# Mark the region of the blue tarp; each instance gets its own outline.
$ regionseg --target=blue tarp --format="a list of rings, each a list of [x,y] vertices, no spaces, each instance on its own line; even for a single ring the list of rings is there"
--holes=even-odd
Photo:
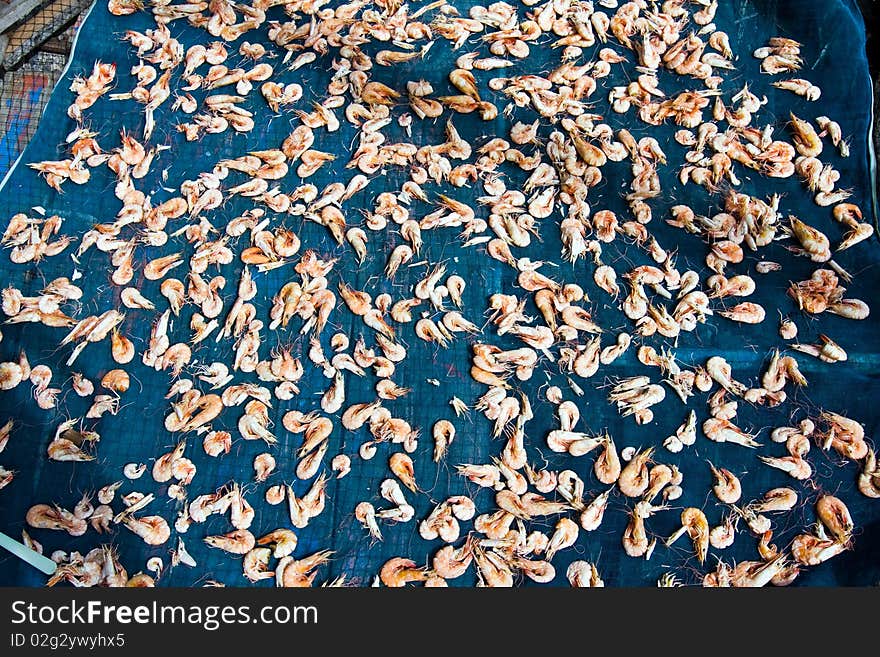
[[[581,385],[585,396],[576,398],[554,365],[544,361],[523,388],[533,402],[535,418],[526,425],[528,459],[536,466],[573,469],[585,480],[588,499],[604,489],[592,473],[592,456],[576,459],[551,453],[544,438],[558,420],[538,390],[553,382],[581,407],[582,431],[608,430],[619,447],[656,445],[656,461],[677,465],[684,474],[684,495],[648,520],[648,532],[661,540],[650,561],[625,556],[620,541],[633,501],[613,494],[602,526],[554,558],[557,585],[564,585],[566,564],[578,558],[595,562],[607,585],[651,585],[668,570],[694,584],[716,563],[757,559],[756,542],[741,522],[735,545],[723,551],[711,549],[707,565],[700,567],[686,538],[667,549],[661,541],[678,527],[681,507],[701,506],[714,526],[727,511],[711,494],[707,459],[740,475],[746,502],[779,485],[797,489],[801,502],[788,514],[773,514],[774,543],[781,548],[816,519],[813,504],[819,492],[835,493],[848,504],[857,526],[853,550],[799,576],[797,585],[865,585],[880,582],[880,505],[855,491],[857,465],[814,447],[809,456],[815,475],[803,484],[760,463],[758,455],[785,456],[784,446],[770,442],[768,432],[826,408],[860,420],[872,437],[880,421],[876,312],[863,322],[799,313],[786,291],[790,281],[807,279],[816,265],[786,250],[784,241],[770,246],[729,269],[755,276],[759,288],[752,299],[768,308],[768,319],[760,326],[739,325],[714,316],[673,345],[679,361],[692,366],[723,354],[739,379],[756,382],[772,348],[783,345],[777,334],[777,312],[794,317],[805,344],[825,332],[848,350],[849,362],[830,365],[806,356],[797,357],[810,386],[790,392],[789,402],[772,410],[740,402],[737,425],[760,431],[758,451],[709,441],[700,433],[696,445],[674,455],[659,445],[684,420],[687,410],[672,393],[656,408],[654,422],[640,427],[606,403],[608,381],[636,374],[658,375],[637,362],[634,348]],[[417,339],[410,324],[399,331],[411,355],[399,365],[393,380],[414,390],[409,396],[385,405],[423,431],[414,459],[420,494],[406,493],[416,511],[416,522],[383,526],[385,542],[374,543],[352,515],[361,499],[384,505],[378,493],[392,448],[383,444],[373,461],[361,461],[356,452],[368,433],[343,431],[337,417],[326,461],[339,452],[352,455],[352,474],[329,484],[327,509],[298,534],[297,557],[332,548],[334,559],[319,571],[319,583],[345,574],[348,582],[367,586],[389,556],[405,556],[425,565],[442,543],[421,540],[417,521],[448,495],[471,493],[481,513],[495,508],[491,492],[465,482],[453,469],[459,463],[486,463],[502,449],[485,418],[456,419],[448,401],[455,395],[471,404],[486,389],[469,378],[470,339],[459,338],[445,350]],[[139,355],[129,367],[133,387],[122,396],[120,413],[87,424],[101,434],[94,463],[54,463],[45,458],[47,445],[60,421],[82,416],[90,403],[71,392],[68,378],[76,370],[96,382],[113,365],[107,342],[88,345],[71,368],[64,365],[71,348],[57,346],[65,332],[35,324],[2,326],[1,360],[14,359],[23,349],[32,365],[49,364],[64,391],[55,410],[39,410],[26,383],[0,395],[0,422],[11,416],[17,423],[0,463],[18,475],[0,494],[0,531],[20,536],[27,507],[40,501],[72,508],[82,494],[121,479],[124,463],[151,463],[180,440],[163,429],[169,377],[139,363],[155,313],[128,309],[121,331],[134,341]],[[739,60],[722,87],[729,96],[744,84],[769,100],[757,118],[786,136],[789,111],[806,118],[828,115],[851,137],[851,157],[842,160],[828,144],[822,157],[841,172],[841,184],[873,223],[868,141],[872,102],[863,24],[854,1],[733,1],[720,3],[715,23],[727,32]],[[120,208],[111,171],[96,167],[87,186],[66,185],[60,195],[22,163],[57,159],[74,122],[66,116],[72,76],[88,73],[95,60],[115,63],[122,81],[115,91],[128,90],[128,71],[138,60],[120,33],[152,26],[148,13],[114,19],[100,0],[85,21],[67,73],[50,100],[39,130],[0,192],[0,224],[36,205],[64,218],[62,234],[80,235],[95,223],[111,222]],[[262,502],[267,485],[293,481],[301,438],[283,431],[280,418],[290,409],[315,410],[329,381],[306,361],[307,342],[294,322],[288,330],[265,331],[261,356],[287,345],[306,365],[301,394],[289,402],[274,401],[271,416],[279,442],[269,449],[278,461],[277,472],[264,484],[253,483],[252,460],[268,446],[236,439],[230,454],[214,459],[203,454],[199,437],[189,437],[186,454],[198,468],[189,499],[233,481],[242,482],[255,509],[254,535],[289,526],[285,505],[273,507]],[[245,135],[229,131],[187,143],[174,126],[183,119],[163,105],[151,143],[172,146],[158,154],[149,175],[136,184],[157,203],[170,197],[160,172],[173,187],[225,157],[278,146],[300,121],[290,109],[273,116],[255,89],[244,104],[258,116],[256,130]],[[684,202],[705,215],[718,212],[724,197],[676,182],[685,149],[672,141],[673,127],[651,128],[628,115],[606,114],[611,127],[657,136],[670,160],[661,170],[664,194],[651,202],[655,218],[649,228],[666,249],[677,249],[678,268],[703,270],[707,246],[697,237],[664,224],[670,206]],[[380,274],[389,253],[403,239],[394,231],[368,232],[371,257],[359,268],[349,246],[338,247],[324,228],[298,217],[271,215],[272,221],[297,231],[305,247],[339,260],[329,280],[401,299],[425,268],[403,269],[393,285]],[[489,293],[517,293],[514,271],[475,248],[461,249],[454,229],[426,231],[423,258],[467,279],[465,315],[480,325]],[[245,586],[240,559],[204,546],[202,537],[231,530],[225,517],[214,516],[183,536],[199,566],[180,566],[163,574],[162,585],[193,586],[209,580]],[[798,73],[823,88],[816,103],[774,89],[750,53],[773,36],[788,36],[803,43],[804,69]],[[779,192],[782,215],[795,214],[837,240],[840,231],[828,208],[817,207],[797,177],[774,181],[739,169],[740,190],[762,198]],[[111,535],[72,538],[61,532],[28,530],[46,549],[84,550],[112,541],[130,573],[143,569],[149,556],[167,556],[176,539],[153,549],[121,527]],[[372,77],[402,89],[405,80],[427,78],[440,95],[454,93],[446,77],[457,55],[478,48],[478,35],[457,52],[440,38],[425,59],[371,71]],[[79,284],[85,291],[77,317],[122,307],[107,255],[91,248],[82,258]],[[144,124],[142,105],[103,98],[85,114],[104,149],[115,146],[122,127],[139,136]],[[30,296],[55,277],[72,275],[71,250],[21,267],[0,256],[0,280]],[[594,263],[583,260],[548,273],[586,288],[596,320],[602,327],[632,331],[632,325],[593,281]],[[871,302],[880,283],[879,255],[873,240],[834,256],[854,277],[847,294]],[[354,175],[344,167],[356,132],[345,121],[339,133],[320,135],[315,147],[341,156],[308,180],[319,187]],[[628,161],[604,166],[605,181],[590,192],[590,207],[628,214],[623,198],[631,178]],[[475,146],[507,133],[514,120],[533,121],[530,111],[521,109],[485,123],[474,115],[452,115],[457,130]],[[315,65],[281,73],[278,82],[299,82],[306,91],[297,108],[319,99],[332,72],[330,54]],[[372,208],[379,192],[400,188],[409,173],[393,166],[345,205],[350,226],[361,221],[355,208]],[[541,241],[516,254],[561,263],[557,213],[541,224]],[[157,498],[146,511],[174,520],[178,507],[147,474],[141,480],[124,483],[120,492],[156,492]],[[256,275],[258,313],[266,319],[273,295],[292,275],[289,266]],[[443,417],[453,420],[459,430],[444,463],[432,462],[431,424]],[[0,556],[0,584],[38,586],[46,580],[16,559]],[[559,54],[544,39],[532,45],[532,55],[503,74],[551,70]],[[620,237],[604,249],[603,260],[620,268],[649,261],[636,246]],[[343,308],[336,309],[324,337],[337,330],[372,341],[372,331]],[[373,400],[375,379],[348,376],[346,404]],[[442,120],[413,123],[413,143],[440,143],[447,115]],[[230,344],[208,340],[193,350],[199,363],[230,359]],[[251,205],[236,197],[213,212],[209,219],[219,228]],[[177,20],[170,30],[186,47],[208,39],[206,33]],[[594,112],[606,111],[606,91],[623,80],[630,63],[599,83]],[[136,262],[191,248],[180,236],[161,249],[137,250]],[[226,308],[231,304],[242,264],[224,266]],[[138,267],[134,284],[160,307],[159,281],[144,281]],[[235,430],[241,407],[226,410],[213,427]],[[760,276],[753,268],[761,257],[783,263],[782,271]],[[476,207],[481,188],[453,189],[453,197]],[[174,322],[172,336],[187,337],[191,305]],[[663,71],[660,85],[668,94],[687,86],[675,76]],[[490,324],[481,338],[509,348],[517,341],[496,336]],[[556,518],[531,521],[528,528],[551,532]],[[702,394],[690,400],[701,421],[708,415]],[[301,182],[292,172],[280,184],[288,193]],[[245,38],[267,43],[267,25]],[[412,212],[418,219],[434,207],[417,202]],[[474,584],[474,568],[451,585]],[[644,341],[658,348],[670,342],[657,336]],[[269,19],[285,20],[281,8],[273,8]],[[300,496],[312,482],[293,482]],[[243,237],[232,245],[236,253],[248,245]],[[396,124],[387,130],[402,139]],[[238,372],[236,381],[255,380]],[[432,199],[439,189],[426,185]]]

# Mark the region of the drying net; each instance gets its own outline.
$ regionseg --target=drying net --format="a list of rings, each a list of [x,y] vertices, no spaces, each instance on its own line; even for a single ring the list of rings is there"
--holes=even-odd
[[[756,540],[741,523],[735,544],[698,565],[687,537],[666,548],[662,541],[678,527],[682,507],[702,507],[713,527],[730,511],[712,496],[708,460],[741,476],[744,503],[777,486],[793,486],[800,498],[793,511],[772,515],[774,544],[782,548],[815,520],[814,503],[819,492],[831,492],[847,502],[856,523],[854,549],[800,575],[796,585],[871,585],[880,581],[880,506],[855,490],[858,466],[814,445],[808,457],[814,473],[803,483],[761,463],[758,456],[785,456],[785,447],[769,441],[768,431],[829,409],[859,420],[871,437],[880,419],[876,312],[864,321],[800,313],[786,291],[790,282],[808,278],[817,265],[787,250],[788,241],[772,244],[727,271],[752,274],[758,285],[752,300],[767,308],[767,320],[754,327],[714,317],[673,341],[656,336],[641,340],[590,379],[572,377],[584,392],[578,396],[554,363],[542,358],[530,381],[516,384],[531,398],[534,418],[525,425],[528,460],[536,469],[572,469],[585,481],[587,501],[605,489],[593,475],[594,454],[577,459],[550,451],[545,435],[559,423],[543,393],[554,384],[581,409],[580,431],[610,433],[619,448],[655,446],[655,461],[676,465],[684,475],[682,496],[647,520],[648,533],[660,540],[650,560],[627,557],[620,544],[634,500],[612,493],[603,524],[554,557],[557,585],[565,584],[565,567],[576,558],[595,562],[607,585],[650,585],[670,570],[683,582],[696,584],[715,563],[757,559]],[[33,296],[52,280],[79,271],[84,296],[70,312],[79,318],[117,308],[127,312],[119,330],[134,341],[138,354],[129,366],[132,387],[121,396],[119,411],[84,423],[101,435],[92,463],[57,463],[46,459],[46,448],[60,421],[83,417],[92,400],[78,397],[69,386],[72,371],[97,381],[114,366],[108,341],[88,345],[71,366],[65,365],[73,345],[58,347],[64,331],[37,324],[2,325],[1,359],[14,361],[23,350],[32,365],[47,364],[61,393],[53,410],[37,408],[28,382],[0,395],[0,421],[12,417],[16,423],[0,464],[18,474],[0,493],[0,530],[17,537],[26,528],[48,554],[57,549],[85,551],[101,543],[113,543],[130,574],[143,569],[149,556],[167,557],[178,536],[153,549],[121,526],[100,537],[91,528],[83,537],[27,528],[23,519],[30,504],[54,502],[70,510],[83,494],[122,479],[120,493],[156,492],[156,499],[143,513],[162,514],[172,525],[181,506],[150,478],[149,466],[182,438],[164,431],[170,376],[140,363],[156,313],[123,308],[107,255],[92,247],[74,262],[75,243],[62,254],[20,267],[0,258],[0,281]],[[357,449],[370,437],[366,429],[345,432],[336,414],[325,463],[340,452],[352,456],[351,474],[328,483],[326,509],[298,533],[297,557],[330,548],[335,554],[318,572],[318,583],[344,576],[350,584],[368,585],[387,558],[404,555],[423,566],[443,543],[420,538],[417,523],[449,495],[471,494],[480,513],[494,510],[493,491],[476,487],[457,474],[454,465],[490,463],[504,445],[479,411],[458,419],[448,403],[455,396],[472,405],[487,389],[470,378],[471,343],[481,339],[511,349],[522,345],[514,337],[498,337],[489,323],[481,336],[457,337],[446,350],[415,337],[412,324],[396,327],[409,356],[397,365],[393,380],[413,392],[384,406],[422,431],[413,459],[419,493],[404,492],[416,515],[410,523],[382,524],[384,542],[374,542],[353,515],[355,506],[366,499],[381,509],[380,483],[389,476],[388,457],[400,447],[381,443],[373,460],[360,459]],[[728,96],[743,85],[768,99],[759,116],[788,140],[789,111],[808,119],[823,114],[837,121],[850,141],[851,156],[842,160],[826,141],[826,154],[869,222],[873,222],[869,146],[871,87],[864,50],[864,26],[854,1],[722,1],[714,23],[727,32],[738,59],[722,87]],[[738,379],[756,383],[773,348],[783,344],[777,333],[779,314],[792,316],[800,328],[799,341],[810,344],[825,332],[848,350],[848,362],[831,364],[798,354],[808,387],[788,389],[789,399],[777,408],[755,407],[740,400],[737,425],[758,431],[759,449],[710,442],[698,429],[707,414],[701,393],[686,408],[671,391],[654,410],[654,421],[641,427],[606,402],[610,382],[641,373],[657,381],[659,371],[640,365],[635,354],[639,343],[671,347],[683,366],[702,365],[712,355],[724,355]],[[122,81],[113,92],[129,90],[128,70],[139,62],[121,33],[154,26],[146,12],[116,19],[100,0],[85,21],[67,71],[50,100],[37,133],[0,192],[1,221],[38,206],[65,219],[60,233],[77,237],[97,223],[112,222],[120,207],[108,167],[94,167],[88,185],[65,184],[60,195],[23,163],[60,159],[65,137],[76,125],[67,115],[72,77],[89,73],[95,61],[113,62]],[[301,437],[283,430],[282,418],[288,410],[320,411],[320,396],[330,382],[307,358],[309,342],[295,319],[287,329],[263,330],[262,357],[286,347],[305,364],[299,395],[288,401],[273,400],[270,416],[277,445],[240,440],[236,427],[243,407],[227,408],[212,425],[236,436],[230,453],[212,459],[201,449],[201,436],[189,435],[186,455],[198,468],[188,498],[240,481],[257,513],[250,530],[256,535],[290,525],[286,505],[271,506],[262,501],[267,486],[289,481],[300,496],[313,484],[293,477]],[[256,128],[243,135],[230,130],[187,142],[175,127],[189,118],[170,109],[173,98],[158,109],[151,145],[167,145],[137,187],[158,203],[176,194],[175,187],[226,157],[277,147],[300,122],[291,107],[272,114],[255,88],[242,105],[255,114]],[[685,149],[673,141],[674,126],[649,127],[628,114],[607,113],[603,96],[633,73],[633,65],[615,66],[590,101],[610,126],[659,139],[670,164],[659,167],[663,193],[651,202],[654,219],[647,227],[665,249],[674,250],[677,269],[705,272],[706,243],[665,223],[674,204],[686,204],[705,216],[720,212],[723,196],[677,180]],[[270,214],[272,226],[286,225],[323,259],[339,258],[329,280],[401,300],[426,273],[427,266],[403,267],[392,282],[382,274],[389,253],[404,240],[395,229],[367,233],[369,256],[360,267],[349,245],[337,245],[326,228],[301,217]],[[462,248],[456,229],[427,230],[419,260],[441,264],[467,281],[462,314],[481,326],[489,293],[522,295],[513,268],[488,257],[483,246]],[[594,285],[592,258],[569,264],[562,261],[558,211],[540,223],[540,237],[516,254],[557,264],[541,270],[556,279],[580,284],[587,291],[594,320],[605,329],[603,347],[632,326],[613,300]],[[245,586],[240,558],[206,547],[201,538],[231,530],[226,516],[215,515],[181,535],[198,565],[165,570],[161,585],[194,586],[210,580]],[[751,53],[774,35],[801,41],[804,69],[798,73],[823,89],[816,103],[773,88]],[[739,190],[761,198],[780,193],[780,213],[796,215],[837,240],[841,231],[828,208],[817,207],[797,176],[775,181],[738,168]],[[478,34],[456,51],[440,38],[425,57],[391,67],[374,66],[371,77],[402,91],[407,80],[427,79],[441,96],[455,93],[446,78],[457,57],[478,47]],[[486,123],[475,114],[445,114],[439,121],[413,121],[411,142],[419,145],[443,142],[447,117],[475,149],[495,136],[506,137],[514,121],[534,121],[531,109],[515,108]],[[84,116],[105,150],[116,146],[122,128],[139,137],[144,127],[143,105],[102,97]],[[337,133],[318,131],[315,147],[339,156],[307,180],[319,189],[354,175],[345,165],[356,145],[356,130],[345,119]],[[880,280],[874,240],[834,256],[854,277],[847,294],[871,302]],[[294,72],[272,58],[277,83],[301,83],[305,93],[295,107],[307,110],[322,97],[332,72],[333,53]],[[608,209],[628,218],[629,162],[603,166],[604,179],[588,196],[593,211]],[[379,192],[398,189],[409,178],[406,168],[388,166],[344,206],[349,226],[363,223],[358,209],[373,210]],[[181,235],[161,248],[136,250],[134,286],[164,309],[159,282],[143,279],[143,266],[150,257],[192,251]],[[266,325],[273,295],[296,275],[288,265],[265,272],[251,270],[258,292],[253,302]],[[529,58],[479,78],[551,71],[559,61],[546,36],[532,44]],[[322,335],[326,354],[335,331],[373,343],[373,332],[340,303]],[[652,260],[629,239],[603,244],[602,261],[621,271]],[[212,337],[196,346],[184,376],[213,361],[231,362],[231,341]],[[674,455],[660,445],[685,419],[688,408],[697,409],[697,443]],[[458,431],[444,461],[432,462],[431,427],[440,417],[452,420]],[[13,558],[0,556],[0,584],[42,585],[41,576]],[[375,400],[375,377],[345,375],[346,405]],[[207,216],[219,230],[254,204],[236,195]],[[253,483],[252,459],[267,450],[277,459],[277,470],[265,484]],[[224,308],[231,306],[243,265],[237,258],[218,272],[225,277]],[[181,19],[170,24],[171,34],[187,47],[210,38]],[[481,184],[444,191],[483,213]],[[188,339],[192,305],[171,321],[172,342]],[[287,21],[281,7],[273,7],[264,26],[243,38],[271,45],[266,33],[272,20]],[[417,219],[432,211],[439,188],[425,185],[431,203],[413,202],[410,214]],[[664,70],[659,86],[669,95],[686,88],[686,82]],[[128,463],[147,463],[147,473],[137,482],[124,479],[121,468]],[[527,528],[552,533],[557,516],[529,520]],[[782,263],[782,271],[756,275],[755,264],[762,258]],[[506,168],[509,188],[522,184],[527,173]],[[303,182],[292,171],[279,183],[286,193]],[[408,139],[396,121],[387,127],[390,142]],[[473,585],[477,578],[473,567],[450,585]],[[236,253],[248,245],[246,236],[230,243]],[[254,375],[235,372],[235,382],[257,381]],[[242,61],[233,45],[227,66]],[[507,100],[486,90],[501,110]],[[473,3],[455,0],[464,15]],[[632,58],[611,39],[607,45]],[[462,522],[462,538],[473,525]]]

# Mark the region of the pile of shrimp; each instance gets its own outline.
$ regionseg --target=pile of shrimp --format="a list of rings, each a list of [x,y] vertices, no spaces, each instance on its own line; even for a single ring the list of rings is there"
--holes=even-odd
[[[55,331],[69,372],[57,373],[22,352],[0,362],[1,389],[32,385],[34,404],[59,421],[44,454],[53,461],[87,464],[101,457],[100,418],[138,415],[128,366],[136,359],[168,384],[163,422],[169,448],[147,463],[116,463],[120,478],[77,500],[45,499],[26,512],[29,530],[95,538],[127,529],[149,546],[151,558],[131,578],[110,545],[51,553],[61,567],[48,584],[151,586],[173,567],[212,568],[195,560],[184,543],[213,515],[225,516],[229,531],[202,537],[207,546],[240,559],[243,578],[286,586],[362,584],[444,586],[466,575],[482,587],[566,580],[574,587],[604,586],[600,561],[572,560],[601,530],[607,512],[627,514],[619,545],[629,558],[645,560],[687,538],[690,567],[660,577],[661,587],[696,581],[706,586],[788,585],[802,572],[853,548],[855,526],[845,503],[813,479],[818,452],[837,460],[863,496],[880,499],[880,467],[861,423],[843,413],[799,404],[796,392],[809,384],[798,359],[812,358],[829,371],[847,358],[843,335],[798,343],[797,310],[818,321],[825,312],[858,322],[871,312],[839,258],[874,234],[834,166],[850,153],[840,125],[830,117],[770,116],[744,79],[768,74],[782,105],[788,92],[815,103],[822,90],[801,77],[801,43],[777,36],[753,53],[740,53],[714,20],[719,0],[629,1],[527,0],[511,3],[293,0],[108,1],[138,61],[129,71],[101,62],[73,83],[72,128],[57,160],[29,165],[58,193],[91,193],[92,179],[111,180],[119,213],[72,235],[63,217],[38,207],[9,218],[1,239],[12,262],[28,267],[67,256],[75,264],[95,250],[109,277],[109,295],[89,286],[79,268],[27,295],[14,280],[1,293],[6,324],[39,323]],[[763,255],[777,242],[814,265],[812,277],[790,283],[775,347],[760,372],[739,371],[720,355],[689,365],[674,352],[707,322],[767,333],[773,314],[751,298],[759,283],[740,266],[751,252],[761,276],[783,268]],[[331,582],[320,574],[334,558],[334,546],[303,552],[298,537],[324,541],[314,524],[346,477],[373,459],[387,461],[387,475],[347,513],[372,549],[395,533],[418,530],[424,552],[388,559],[377,573],[347,573]],[[727,445],[711,452],[741,462],[742,450],[759,450],[758,467],[780,470],[792,483],[744,500],[741,480],[748,472],[713,459],[704,506],[673,506],[689,485],[674,456],[708,441]],[[444,395],[439,379],[415,380],[405,365],[414,339],[433,351],[435,368],[470,372],[474,398],[451,397],[448,417],[404,416],[395,402],[428,385]],[[841,229],[830,236],[786,210],[785,196],[752,197],[740,178],[793,179]],[[631,427],[625,436],[586,430],[584,387],[597,388]],[[237,467],[239,482],[202,482],[195,458],[241,458],[241,439],[259,446],[259,453]],[[186,180],[167,175],[176,150],[187,141],[222,144],[221,156],[189,162]],[[739,407],[771,408],[791,404],[791,426],[752,429],[737,417]],[[88,121],[94,106],[139,106],[143,118],[97,133]],[[627,168],[624,213],[609,210],[600,190],[615,162]],[[416,475],[432,463],[450,470],[455,493],[434,500]],[[457,264],[455,253],[482,253],[501,275],[493,288]],[[450,461],[465,433],[496,451],[485,463]],[[662,172],[676,176],[684,193],[668,215],[658,213]],[[287,505],[289,526],[256,529],[259,505]],[[816,518],[784,546],[771,543],[805,505]],[[292,126],[282,143],[260,143],[257,126],[280,116]],[[442,89],[417,75],[451,53],[455,62]],[[91,378],[79,369],[83,355],[110,354],[117,367]],[[703,247],[704,264],[691,269],[677,263],[677,250],[689,240]],[[651,425],[678,403],[681,425],[667,437]],[[0,429],[0,454],[9,440],[30,440],[14,416]],[[67,389],[89,401],[84,415],[62,418]],[[752,560],[733,563],[723,555],[736,542],[757,546]],[[301,436],[292,473],[278,470],[289,437]],[[629,351],[642,367],[621,378],[609,367]],[[373,399],[351,400],[346,393],[358,378],[374,385]],[[552,409],[554,427],[543,436],[529,432],[529,422]],[[378,265],[386,282],[353,276],[348,265]],[[283,286],[257,290],[263,274],[282,268]],[[529,58],[540,49],[550,52],[553,69],[536,71]],[[332,71],[326,88],[308,89],[308,71]],[[669,536],[651,530],[661,513],[679,520]],[[657,223],[675,227],[681,243],[661,243]],[[562,243],[556,263],[541,241],[552,234]],[[134,14],[155,22],[142,33],[126,26]],[[20,473],[0,467],[0,488],[15,484]],[[674,142],[650,135],[662,126],[673,126]],[[321,188],[308,180],[319,171],[335,181]],[[469,346],[465,363],[449,357],[462,342]],[[542,455],[547,449],[565,459],[557,470]],[[475,205],[458,200],[470,187],[479,190]],[[618,312],[613,319],[595,311],[599,300]],[[224,209],[233,200],[247,208],[232,218]],[[475,141],[462,136],[464,125],[487,135]],[[340,431],[355,441],[356,450],[341,449]],[[632,81],[621,87],[608,83],[621,73]],[[625,244],[631,258],[608,257]],[[162,168],[160,190],[147,184]],[[674,79],[684,91],[663,90]]]

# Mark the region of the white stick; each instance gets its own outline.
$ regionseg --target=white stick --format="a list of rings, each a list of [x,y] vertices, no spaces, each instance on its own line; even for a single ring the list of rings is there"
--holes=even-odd
[[[0,546],[47,575],[53,575],[57,568],[57,563],[29,548],[23,544],[0,532]]]

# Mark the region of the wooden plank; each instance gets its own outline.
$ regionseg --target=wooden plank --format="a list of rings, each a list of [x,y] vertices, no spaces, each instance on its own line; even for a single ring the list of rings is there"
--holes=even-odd
[[[4,32],[11,26],[19,22],[25,18],[33,11],[42,5],[45,0],[15,0],[17,1],[4,7],[0,7],[0,33]]]
[[[85,0],[85,9],[73,21],[60,32],[55,35],[42,44],[39,49],[44,52],[48,52],[56,54],[66,54],[70,52],[73,43],[84,20],[86,11],[92,0]]]
[[[68,54],[70,51],[70,40],[63,40],[58,37],[52,37],[38,47],[40,51],[56,54]]]
[[[75,20],[77,16],[91,4],[91,0],[68,0],[64,2],[50,2],[20,24],[10,30],[6,34],[9,38],[9,43],[6,48],[4,64],[5,68],[14,68],[21,61],[53,35]]]

